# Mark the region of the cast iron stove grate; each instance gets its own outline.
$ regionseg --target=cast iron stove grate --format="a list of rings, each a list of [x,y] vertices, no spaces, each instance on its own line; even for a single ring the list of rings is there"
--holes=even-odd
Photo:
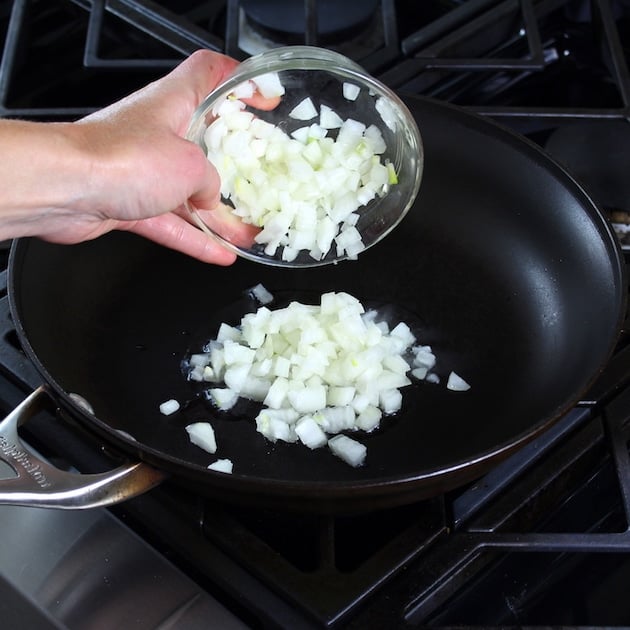
[[[628,524],[628,426],[630,358],[626,338],[589,396],[555,428],[474,485],[432,501],[364,517],[295,517],[287,522],[275,512],[239,510],[207,502],[165,485],[112,511],[256,628],[336,627],[369,628],[532,625],[605,626],[630,623],[625,593],[630,555]],[[627,121],[630,89],[625,46],[629,22],[614,15],[624,3],[607,0],[580,2],[564,0],[473,0],[423,4],[428,13],[419,18],[415,2],[379,2],[382,47],[359,61],[396,89],[443,98],[499,120],[543,143],[559,125],[584,121]],[[0,8],[4,49],[0,70],[0,115],[39,119],[74,119],[106,104],[163,73],[196,47],[205,46],[242,58],[246,54],[239,48],[240,2],[151,2],[147,0],[16,0]],[[70,419],[52,414],[29,422],[27,437],[50,458],[88,473],[109,467],[115,459]],[[0,404],[8,412],[40,381],[18,347],[5,296],[0,301]],[[312,24],[315,1],[305,3],[312,17],[306,30],[309,43],[318,43]],[[587,78],[588,91],[574,98],[575,80]],[[571,12],[590,11],[586,21]],[[286,531],[304,536],[296,541]]]
[[[401,0],[382,0],[376,4],[374,19],[382,36],[369,51],[361,47],[347,53],[394,89],[442,98],[509,123],[530,121],[530,128],[584,119],[627,119],[630,105],[630,82],[624,40],[628,33],[627,6],[620,0],[482,0],[415,3]],[[249,55],[240,45],[246,1],[218,0],[214,2],[129,0],[15,0],[0,9],[0,35],[5,39],[0,71],[0,115],[73,119],[103,106],[165,72],[197,48],[206,47],[241,59]],[[317,1],[305,2],[305,43],[320,44],[317,28]],[[581,83],[589,88],[575,94]]]

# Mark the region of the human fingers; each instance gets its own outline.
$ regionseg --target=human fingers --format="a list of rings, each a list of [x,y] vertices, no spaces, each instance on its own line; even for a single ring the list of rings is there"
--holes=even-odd
[[[232,264],[237,257],[234,253],[223,247],[219,243],[183,218],[174,213],[167,213],[150,218],[121,225],[120,228],[137,234],[158,244],[182,253],[207,263],[225,266]]]
[[[209,210],[218,206],[220,202],[220,190],[221,184],[219,175],[213,164],[203,155],[196,162],[196,170],[188,168],[188,174],[194,187],[194,191],[188,197],[188,201],[190,205],[196,208]]]
[[[244,98],[241,100],[251,107],[263,111],[270,111],[276,108],[281,101],[281,96],[273,97],[265,97],[256,91],[252,97]]]
[[[213,90],[236,70],[239,62],[233,58],[207,50],[198,50],[172,71],[171,75],[177,78],[181,75],[188,82],[194,79],[193,87],[195,88],[198,101],[200,102]],[[281,100],[281,96],[265,97],[257,89],[251,97],[243,98],[244,102],[254,108],[267,111],[271,110],[278,106]]]
[[[169,128],[182,137],[194,110],[215,87],[225,80],[238,64],[236,60],[216,52],[208,50],[197,50],[167,74],[123,98],[78,120],[77,123],[106,122],[113,123],[116,129],[124,129],[126,135],[142,135],[147,127]],[[115,133],[115,129],[109,128],[109,134]]]
[[[208,94],[231,74],[239,62],[231,57],[209,50],[202,49],[193,53],[166,76],[173,80],[180,82],[192,89],[197,103],[201,102]]]
[[[242,249],[246,249],[251,248],[255,241],[255,236],[260,232],[260,228],[247,223],[233,213],[231,208],[223,203],[219,203],[211,210],[197,210],[198,216],[206,227],[215,233],[220,234],[222,238],[234,245]]]

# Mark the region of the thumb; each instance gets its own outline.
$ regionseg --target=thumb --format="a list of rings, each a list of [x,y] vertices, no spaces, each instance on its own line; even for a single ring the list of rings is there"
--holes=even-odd
[[[220,191],[221,183],[219,175],[213,164],[204,157],[203,166],[199,175],[197,190],[188,198],[191,205],[200,210],[211,210],[215,208],[219,205],[221,198]]]

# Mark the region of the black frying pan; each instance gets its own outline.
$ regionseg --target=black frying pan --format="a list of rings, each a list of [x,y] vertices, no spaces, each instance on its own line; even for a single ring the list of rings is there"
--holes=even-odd
[[[65,406],[70,407],[84,423],[117,448],[170,473],[178,480],[222,499],[310,510],[370,509],[413,501],[468,482],[552,424],[591,384],[614,348],[625,308],[625,278],[614,234],[590,199],[568,175],[534,146],[496,125],[451,106],[419,98],[406,99],[418,121],[426,151],[425,176],[415,206],[396,231],[354,261],[323,268],[292,271],[261,266],[242,260],[229,269],[205,265],[124,233],[75,246],[56,246],[33,239],[18,240],[11,249],[9,293],[18,333],[28,353]],[[354,470],[323,449],[312,452],[298,445],[271,444],[255,431],[252,405],[241,404],[231,417],[215,413],[183,375],[181,361],[215,334],[221,321],[237,324],[244,313],[258,307],[246,290],[260,282],[275,295],[277,307],[293,299],[315,303],[323,291],[347,291],[396,320],[408,322],[422,343],[431,344],[438,357],[437,371],[444,377],[453,369],[470,382],[471,391],[454,394],[443,385],[419,384],[403,389],[403,411],[383,422],[380,431],[362,437],[369,450],[366,466]],[[219,440],[218,456],[232,458],[235,469],[231,476],[205,470],[213,457],[189,443],[184,425],[199,418],[212,420]],[[157,405],[170,397],[186,403],[181,412],[165,418]],[[85,397],[95,409],[92,417],[69,399],[70,391]]]

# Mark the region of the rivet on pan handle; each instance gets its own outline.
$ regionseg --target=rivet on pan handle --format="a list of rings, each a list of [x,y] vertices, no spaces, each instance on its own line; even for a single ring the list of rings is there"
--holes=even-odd
[[[26,422],[42,408],[44,399],[48,394],[46,387],[42,385],[31,394],[0,423],[0,459],[12,468],[16,476],[0,480],[0,504],[72,509],[82,509],[115,504],[147,491],[165,479],[165,474],[143,463],[133,462],[104,473],[84,474],[63,471],[51,465],[21,442],[18,433],[18,427]]]

